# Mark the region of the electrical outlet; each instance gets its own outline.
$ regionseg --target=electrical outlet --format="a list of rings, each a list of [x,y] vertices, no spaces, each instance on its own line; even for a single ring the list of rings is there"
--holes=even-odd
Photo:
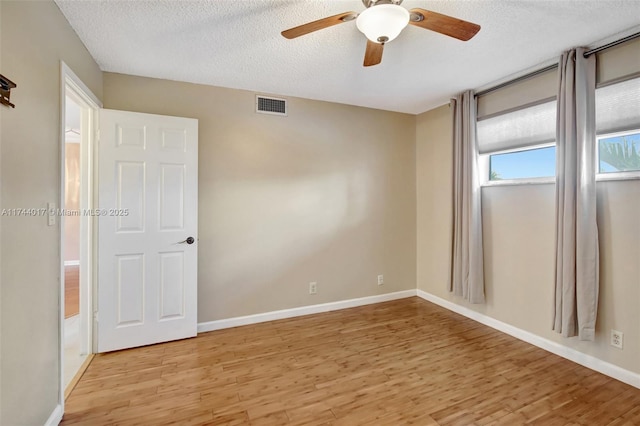
[[[619,331],[611,329],[611,340],[610,345],[620,349],[623,349],[623,333]]]
[[[309,285],[309,294],[317,294],[317,282],[310,282]]]
[[[384,284],[384,276],[382,275],[378,275],[377,278],[377,283],[379,286]]]

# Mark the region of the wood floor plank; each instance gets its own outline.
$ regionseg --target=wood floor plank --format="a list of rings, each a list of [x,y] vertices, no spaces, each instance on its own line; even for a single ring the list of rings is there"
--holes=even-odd
[[[94,360],[67,400],[62,425],[206,425],[479,425],[568,425],[572,424],[624,426],[640,424],[640,390],[578,365],[418,298],[410,298],[396,301],[200,334],[197,338],[99,355]]]
[[[79,313],[79,266],[75,265],[65,265],[65,292],[64,290],[65,298],[65,318],[71,317]]]

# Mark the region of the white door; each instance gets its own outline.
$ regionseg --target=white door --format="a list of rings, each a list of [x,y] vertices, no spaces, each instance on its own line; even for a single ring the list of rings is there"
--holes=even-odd
[[[104,352],[196,336],[197,331],[197,205],[198,121],[192,119],[101,109],[99,119],[100,132],[98,158],[98,261],[97,352]]]

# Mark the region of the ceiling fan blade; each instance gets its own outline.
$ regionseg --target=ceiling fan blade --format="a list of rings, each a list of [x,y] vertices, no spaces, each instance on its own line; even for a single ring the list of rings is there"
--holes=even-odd
[[[357,17],[357,12],[345,12],[340,14],[339,14],[304,24],[281,32],[281,35],[288,39],[292,39],[303,35],[339,24],[353,20]]]
[[[380,63],[382,59],[383,50],[384,48],[384,44],[377,43],[367,40],[367,43],[363,65],[366,67],[376,65]]]
[[[411,14],[411,18],[409,24],[433,31],[464,41],[471,39],[481,28],[479,25],[452,17],[423,9],[416,8],[410,10]]]

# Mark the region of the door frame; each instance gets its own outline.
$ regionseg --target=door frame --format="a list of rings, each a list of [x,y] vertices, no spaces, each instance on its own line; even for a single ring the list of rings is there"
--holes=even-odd
[[[59,134],[60,156],[59,160],[60,178],[60,197],[58,201],[58,208],[64,207],[66,194],[65,157],[66,152],[65,141],[66,119],[65,115],[66,96],[73,98],[81,107],[82,132],[81,139],[81,197],[80,212],[87,211],[96,205],[96,183],[95,175],[97,130],[98,126],[98,110],[102,107],[102,103],[64,61],[60,61],[60,130]],[[95,290],[96,284],[97,230],[95,217],[80,214],[80,299],[81,331],[80,329],[81,349],[90,354],[95,350],[94,328]],[[59,403],[64,414],[65,385],[64,374],[64,358],[65,284],[64,246],[65,242],[65,215],[54,215],[58,217],[60,278],[58,341],[59,387]]]

